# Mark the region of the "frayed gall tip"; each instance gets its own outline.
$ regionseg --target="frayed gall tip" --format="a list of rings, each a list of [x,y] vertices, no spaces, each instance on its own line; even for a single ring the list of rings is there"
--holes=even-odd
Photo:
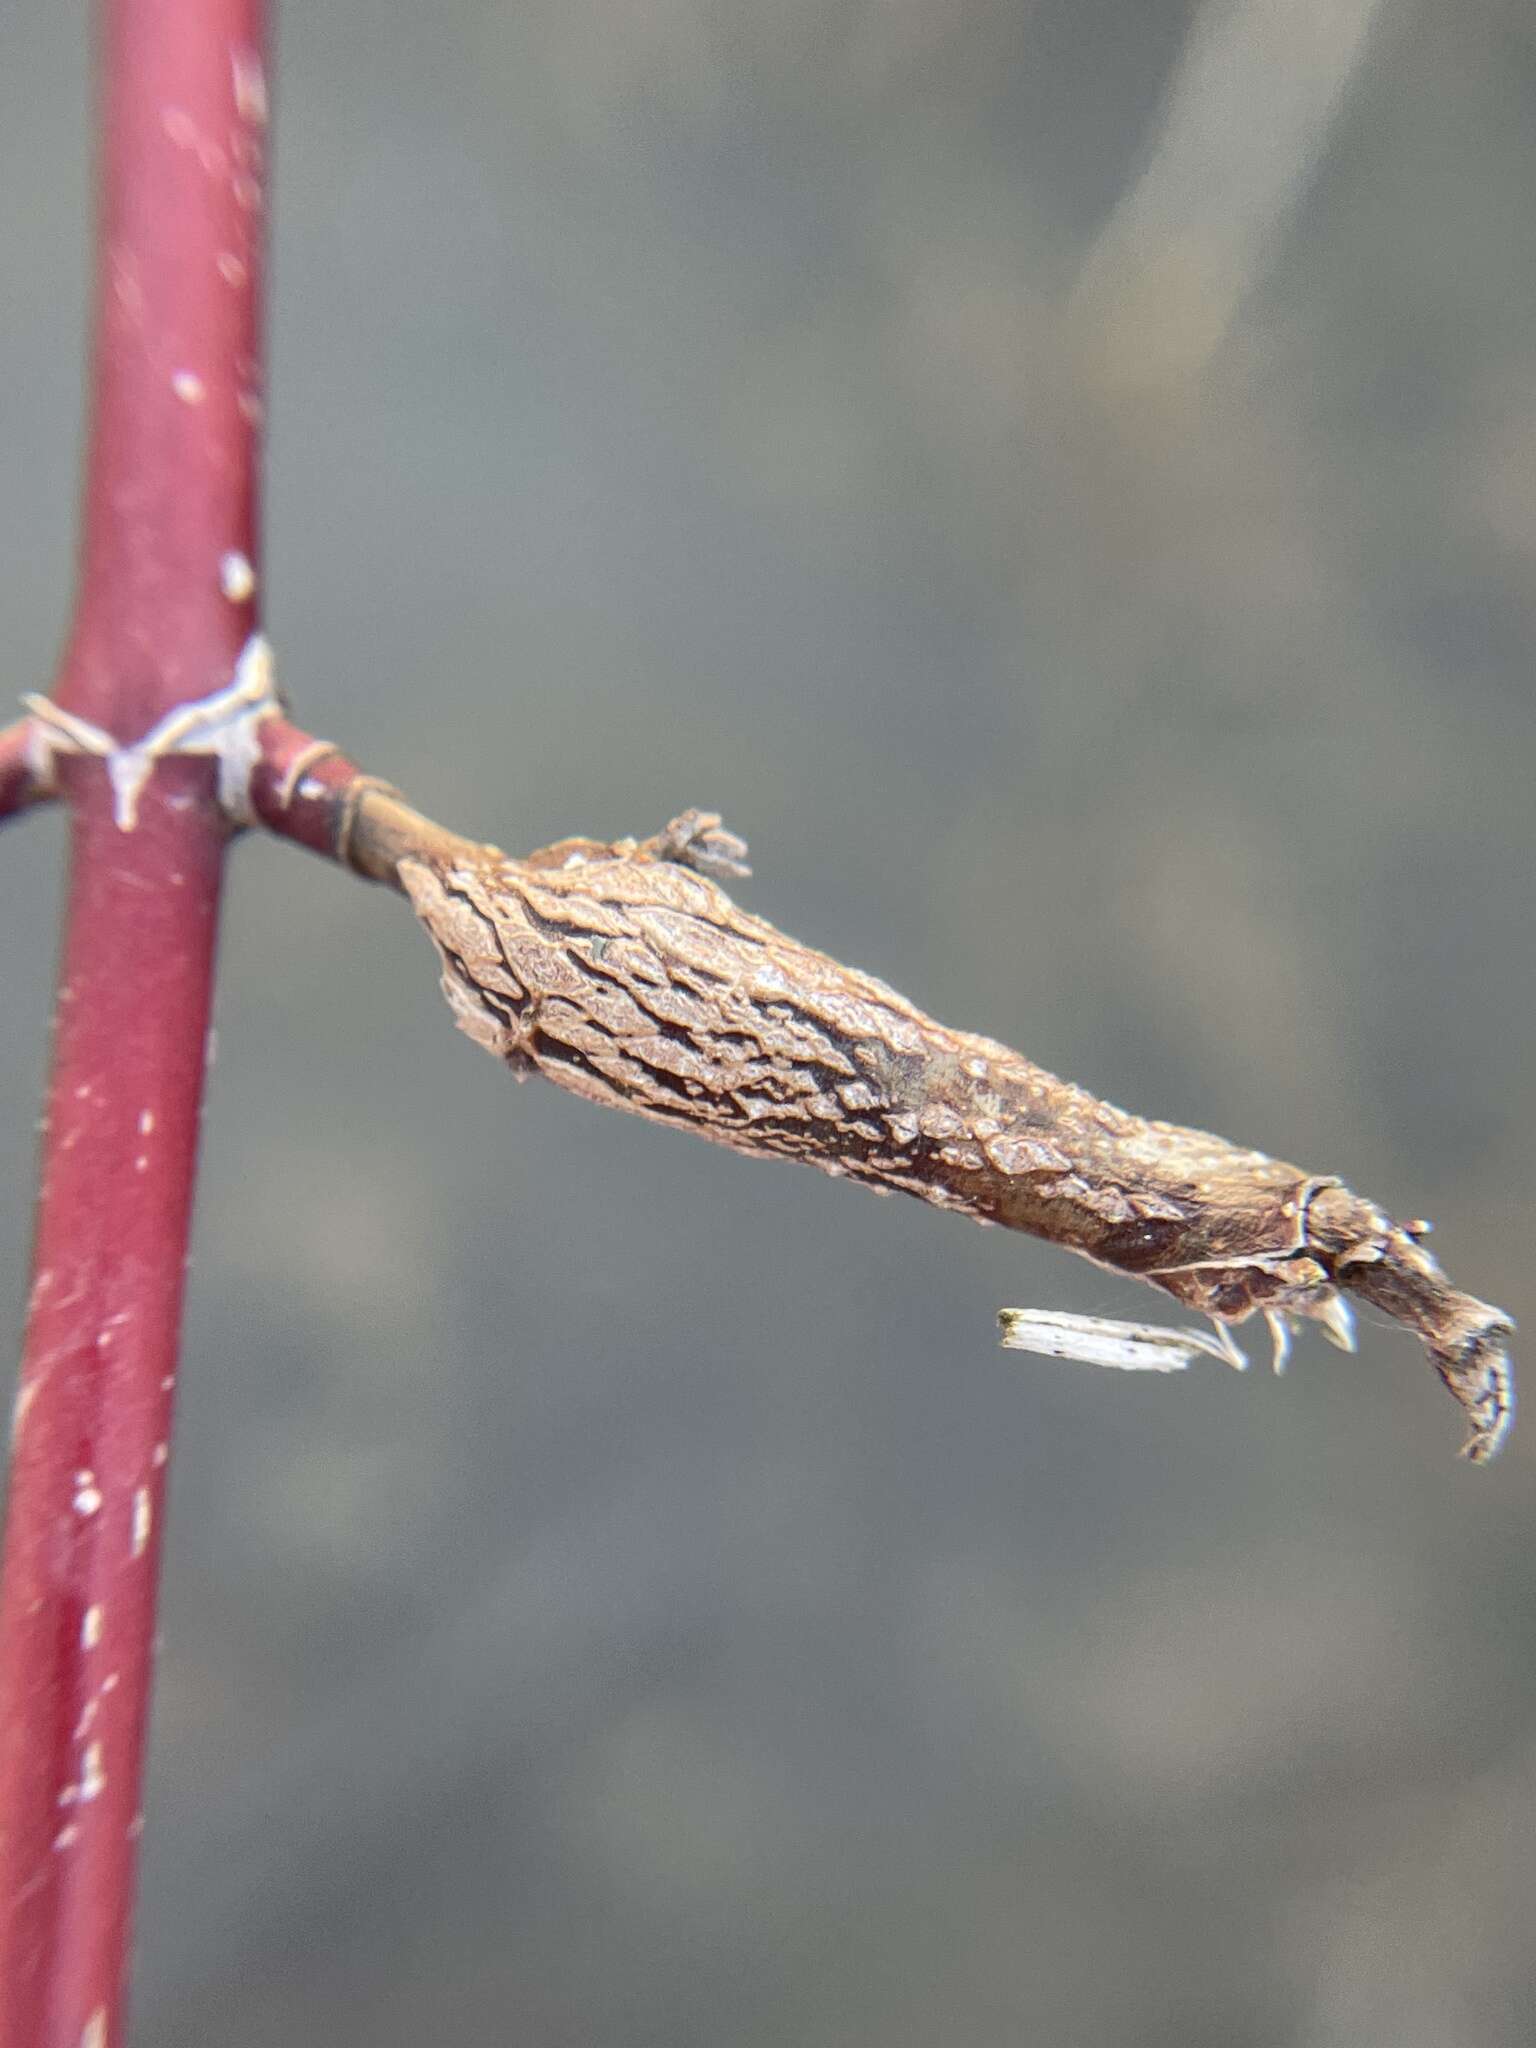
[[[1467,1415],[1468,1435],[1460,1454],[1473,1465],[1485,1465],[1499,1453],[1512,1428],[1516,1407],[1512,1368],[1506,1342],[1514,1327],[1505,1317],[1473,1336],[1457,1349],[1430,1346],[1430,1356],[1446,1387]]]
[[[1003,1308],[997,1316],[1002,1347],[1121,1370],[1166,1372],[1185,1371],[1202,1354],[1244,1370],[1249,1362],[1226,1324],[1213,1317],[1214,1334],[1061,1312]],[[1474,1465],[1488,1464],[1506,1441],[1516,1412],[1513,1379],[1506,1341],[1514,1326],[1494,1310],[1494,1320],[1456,1346],[1430,1346],[1430,1355],[1444,1383],[1468,1417],[1469,1433],[1460,1454]],[[1354,1321],[1347,1304],[1337,1297],[1313,1313],[1333,1343],[1353,1351]],[[1290,1351],[1291,1327],[1285,1314],[1265,1311],[1273,1345],[1273,1370],[1283,1372]]]

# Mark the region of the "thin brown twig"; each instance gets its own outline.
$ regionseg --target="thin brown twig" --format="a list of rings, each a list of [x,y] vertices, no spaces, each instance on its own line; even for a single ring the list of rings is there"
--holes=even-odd
[[[50,780],[39,772],[32,721],[21,720],[0,730],[0,822],[53,795],[54,791]]]

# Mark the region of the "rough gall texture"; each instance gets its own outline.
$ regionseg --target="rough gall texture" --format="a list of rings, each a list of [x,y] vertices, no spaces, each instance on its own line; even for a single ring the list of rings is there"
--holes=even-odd
[[[1482,1463],[1498,1448],[1513,1416],[1505,1315],[1454,1290],[1412,1234],[1339,1183],[1203,1132],[1129,1115],[991,1040],[941,1026],[880,981],[828,958],[740,909],[702,869],[741,873],[744,848],[709,814],[689,813],[647,842],[566,840],[519,861],[467,841],[402,857],[396,873],[442,959],[444,991],[461,1028],[522,1078],[535,1072],[578,1094],[750,1153],[801,1160],[829,1174],[1048,1239],[1156,1287],[1225,1327],[1262,1310],[1280,1333],[1292,1317],[1318,1319],[1335,1342],[1350,1344],[1346,1290],[1414,1329],[1470,1423],[1466,1455]]]

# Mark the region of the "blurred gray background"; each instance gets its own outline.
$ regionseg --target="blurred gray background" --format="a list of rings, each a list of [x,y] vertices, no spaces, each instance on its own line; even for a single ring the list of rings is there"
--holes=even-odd
[[[715,805],[754,845],[749,907],[1133,1108],[1221,1128],[1431,1219],[1456,1278],[1533,1324],[1532,780],[1536,764],[1536,22],[1527,0],[447,0],[423,9],[327,0],[280,21],[268,621],[299,713],[446,820],[510,846],[653,829],[688,803]],[[1289,1374],[1140,1383],[995,1350],[999,1304],[1160,1316],[1155,1298],[1045,1247],[710,1148],[506,1078],[450,1026],[427,947],[398,903],[278,844],[245,844],[233,865],[173,1500],[136,2005],[138,2044],[516,2043],[538,2048],[1001,2048],[1514,2048],[1536,2006],[1536,1430],[1484,1476],[1456,1463],[1459,1419],[1408,1338],[1367,1324],[1357,1360],[1306,1339]],[[84,8],[30,2],[0,26],[0,587],[10,691],[45,686],[69,601],[88,210]],[[0,847],[0,1300],[18,1330],[62,833],[35,818]]]

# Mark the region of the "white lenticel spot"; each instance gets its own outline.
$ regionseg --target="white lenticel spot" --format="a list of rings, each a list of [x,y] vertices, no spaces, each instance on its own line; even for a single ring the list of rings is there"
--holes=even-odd
[[[100,1604],[93,1604],[86,1609],[82,1618],[80,1637],[81,1648],[85,1650],[94,1649],[101,1641],[104,1619],[104,1610]]]
[[[83,1757],[81,1778],[79,1788],[79,1799],[83,1804],[95,1800],[105,1788],[107,1782],[102,1763],[102,1746],[100,1742],[92,1742],[86,1746]]]
[[[239,115],[253,126],[264,126],[268,118],[268,104],[263,66],[259,54],[253,49],[235,49],[231,54],[232,81],[236,108]]]
[[[172,373],[171,387],[175,395],[182,403],[192,406],[201,405],[206,395],[206,388],[202,378],[192,371],[184,369]]]
[[[243,552],[231,549],[220,557],[220,586],[223,595],[232,602],[242,602],[250,598],[256,588],[256,576],[251,562]]]
[[[143,1555],[147,1547],[152,1527],[152,1509],[149,1491],[143,1486],[135,1490],[133,1499],[132,1543],[131,1556],[136,1559]]]

